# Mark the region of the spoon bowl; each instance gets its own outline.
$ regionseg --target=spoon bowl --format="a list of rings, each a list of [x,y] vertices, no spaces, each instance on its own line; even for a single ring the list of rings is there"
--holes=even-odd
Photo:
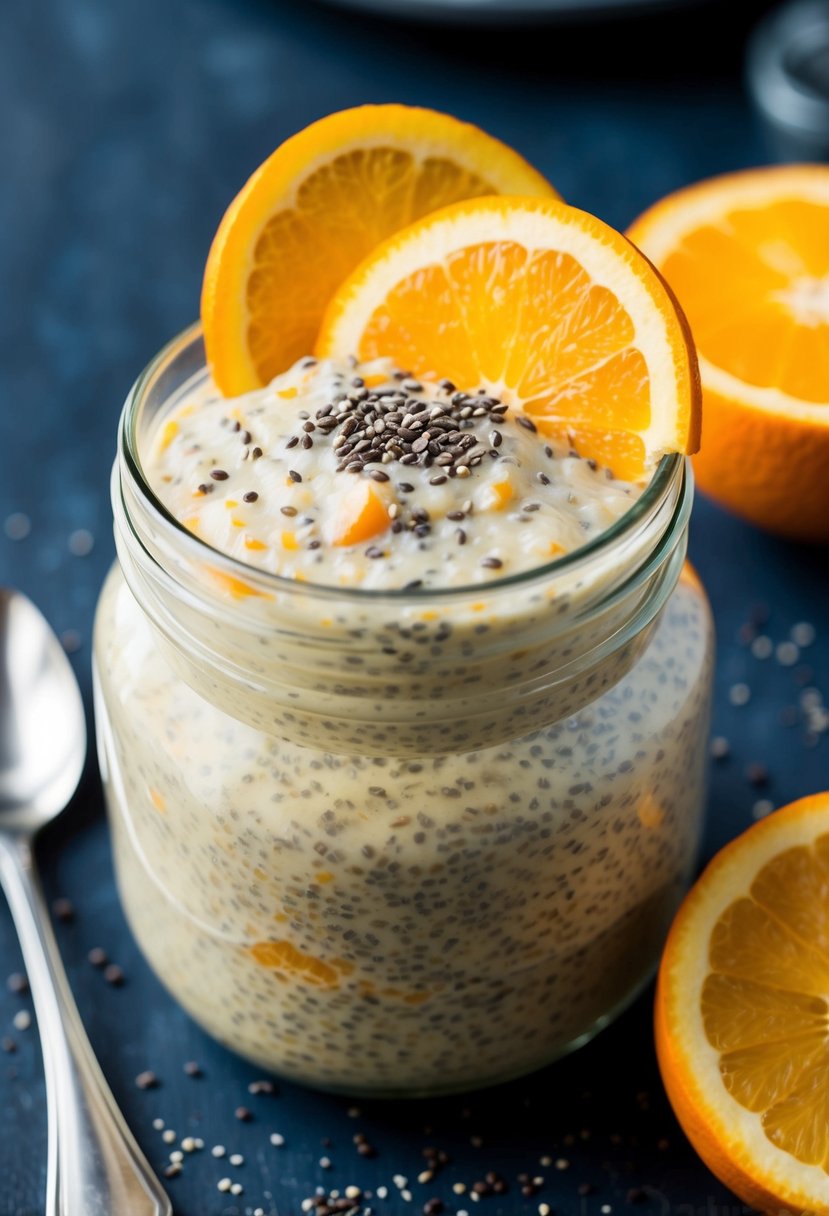
[[[61,645],[37,608],[22,593],[0,587],[0,830],[36,831],[62,811],[72,797],[82,773],[87,745],[83,706],[77,683]]]

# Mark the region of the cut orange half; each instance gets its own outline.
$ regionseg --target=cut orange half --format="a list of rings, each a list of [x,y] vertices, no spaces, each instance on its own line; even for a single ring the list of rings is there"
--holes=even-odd
[[[335,294],[323,322],[316,353],[323,356],[353,353],[366,360],[385,354],[416,375],[432,379],[447,377],[463,390],[485,389],[525,412],[547,436],[612,469],[617,476],[636,480],[649,473],[664,453],[695,451],[699,432],[699,394],[695,357],[686,325],[668,289],[647,260],[625,238],[593,216],[552,199],[486,198],[459,203],[424,219],[392,237],[371,254]]]
[[[287,140],[257,169],[227,210],[210,249],[204,276],[201,307],[207,357],[216,384],[225,395],[235,395],[261,386],[313,349],[322,313],[336,288],[370,250],[391,234],[429,212],[461,199],[504,192],[556,197],[553,187],[512,149],[473,126],[432,110],[392,104],[365,106],[329,115]]]
[[[695,469],[700,488],[727,507],[764,528],[801,539],[829,540],[829,165],[771,167],[719,177],[679,191],[656,204],[633,224],[627,234],[655,263],[675,291],[689,319],[698,350],[704,394],[704,431]]]
[[[668,1095],[685,1132],[710,1169],[748,1204],[766,1212],[829,1213],[829,792],[794,803],[752,827],[717,855],[684,901],[672,927],[660,967],[655,1016],[657,1053]]]

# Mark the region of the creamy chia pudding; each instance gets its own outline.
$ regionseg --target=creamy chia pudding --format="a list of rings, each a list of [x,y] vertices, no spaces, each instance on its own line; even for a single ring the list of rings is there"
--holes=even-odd
[[[684,459],[668,456],[645,488],[547,442],[528,419],[493,396],[413,380],[387,361],[303,360],[258,393],[222,400],[211,386],[198,334],[191,331],[158,356],[127,401],[113,483],[119,562],[104,587],[95,628],[96,712],[120,895],[145,955],[174,996],[212,1035],[258,1064],[305,1083],[354,1093],[409,1094],[465,1089],[517,1075],[551,1060],[599,1030],[647,979],[694,864],[702,810],[711,669],[711,627],[704,592],[683,565],[690,492]]]

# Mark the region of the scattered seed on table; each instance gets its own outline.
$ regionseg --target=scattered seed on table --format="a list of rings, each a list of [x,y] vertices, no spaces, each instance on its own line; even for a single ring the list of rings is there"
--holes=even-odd
[[[75,910],[71,901],[68,898],[62,897],[53,901],[52,910],[55,917],[60,921],[64,923],[68,923],[74,920],[75,914]]]
[[[551,1210],[550,1206],[546,1203],[542,1203],[538,1205],[538,1216],[551,1216]]]
[[[367,1158],[374,1158],[377,1154],[376,1150],[369,1142],[362,1142],[357,1145],[357,1153],[361,1156]]]
[[[608,1216],[612,1211],[612,1206],[608,1204],[605,1204],[601,1206],[600,1210],[603,1216]]]
[[[153,1129],[160,1132],[164,1129],[165,1123],[163,1119],[159,1117],[157,1117],[153,1120],[152,1125]]]
[[[755,802],[752,807],[752,815],[754,819],[761,819],[766,817],[774,811],[775,807],[773,802],[768,799],[760,799]]]
[[[265,1079],[252,1081],[248,1086],[248,1092],[253,1095],[272,1095],[276,1093],[276,1086],[272,1081]]]
[[[137,1075],[135,1079],[135,1083],[138,1088],[144,1090],[157,1087],[159,1083],[157,1076],[152,1070],[145,1070]]]
[[[562,1158],[558,1158],[554,1163],[557,1170],[563,1171],[569,1169],[570,1163],[568,1159]]]
[[[230,1164],[238,1168],[244,1164],[244,1156],[239,1153],[233,1153],[228,1159]]]
[[[0,1047],[5,1053],[10,1054],[17,1051],[17,1046],[14,1040],[13,1040],[8,1036],[3,1036],[0,1040]]]
[[[237,1182],[231,1183],[230,1193],[235,1196],[240,1196],[243,1192],[243,1185]]]
[[[219,1159],[225,1157],[226,1153],[225,1146],[218,1144],[211,1147],[211,1155],[215,1158]]]
[[[332,1163],[329,1157],[324,1156],[319,1159],[319,1165],[321,1169],[327,1170],[332,1168]]]
[[[251,1121],[253,1118],[252,1112],[246,1106],[238,1106],[235,1111],[235,1116],[237,1120],[245,1122]]]
[[[9,975],[6,982],[8,990],[17,995],[25,995],[29,990],[29,984],[27,978],[23,973],[16,972]]]
[[[282,1147],[285,1143],[285,1139],[283,1135],[279,1133],[272,1133],[270,1136],[270,1143],[276,1147]]]
[[[182,1168],[181,1164],[177,1162],[173,1162],[166,1166],[163,1171],[165,1178],[170,1179],[176,1177],[182,1173]]]
[[[20,1031],[24,1031],[30,1028],[32,1019],[28,1010],[18,1010],[13,1017],[13,1024],[15,1028]]]
[[[710,749],[711,757],[716,760],[725,760],[730,754],[731,750],[729,742],[724,736],[716,736],[711,740]]]
[[[125,976],[121,967],[116,964],[110,964],[105,967],[103,974],[106,982],[113,986],[122,986],[125,981]]]
[[[811,646],[814,642],[816,638],[816,630],[813,624],[809,622],[799,622],[793,626],[790,634],[792,642],[800,648],[805,648]]]
[[[95,947],[90,950],[87,956],[89,962],[96,968],[102,968],[108,963],[108,954],[100,947]]]
[[[583,1197],[594,1193],[596,1189],[595,1185],[589,1182],[586,1182],[579,1185],[577,1189],[578,1194]]]
[[[732,705],[736,707],[740,707],[744,706],[750,701],[751,695],[751,689],[746,683],[740,682],[731,686],[729,690],[729,699]]]
[[[225,1193],[230,1192],[232,1184],[230,1178],[221,1178],[217,1184],[217,1188],[220,1192]]]
[[[776,649],[775,654],[776,661],[782,666],[787,667],[792,667],[798,662],[800,655],[798,646],[793,641],[786,641],[779,644]]]
[[[181,1145],[182,1150],[187,1153],[191,1153],[195,1151],[197,1147],[196,1140],[191,1136],[187,1136],[182,1140]]]
[[[184,1153],[180,1150],[174,1150],[169,1155],[170,1162],[174,1164],[182,1164],[184,1157]]]
[[[32,527],[30,518],[22,512],[16,512],[9,515],[4,522],[4,531],[7,538],[13,541],[21,541],[25,539],[29,536]]]
[[[68,540],[68,548],[71,555],[79,557],[87,557],[92,551],[95,543],[93,534],[86,529],[77,529],[70,533]]]
[[[195,1061],[189,1061],[184,1064],[184,1071],[187,1076],[195,1078],[200,1078],[203,1074],[201,1066]]]
[[[73,654],[78,652],[82,646],[82,639],[81,635],[77,630],[71,629],[66,629],[60,635],[60,642],[66,654]]]
[[[769,781],[769,775],[768,770],[765,765],[756,762],[748,765],[746,769],[746,777],[750,784],[759,787],[766,785]]]
[[[642,1187],[633,1187],[628,1190],[626,1198],[627,1202],[633,1204],[638,1204],[646,1201],[648,1197],[647,1193]]]
[[[774,653],[774,645],[771,639],[766,635],[760,635],[751,642],[751,653],[756,659],[763,660],[768,659]]]

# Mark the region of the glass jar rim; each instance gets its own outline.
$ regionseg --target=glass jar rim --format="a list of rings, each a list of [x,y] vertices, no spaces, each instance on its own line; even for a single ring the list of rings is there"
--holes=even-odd
[[[118,432],[118,452],[134,488],[163,527],[170,530],[195,555],[209,552],[211,561],[218,562],[231,577],[255,580],[274,591],[296,591],[296,580],[249,564],[216,548],[189,530],[161,501],[145,472],[140,453],[138,426],[142,406],[155,377],[194,343],[203,340],[200,322],[194,322],[172,339],[148,362],[131,387],[122,410]],[[595,538],[576,549],[541,565],[487,581],[485,588],[490,595],[527,586],[565,571],[569,573],[588,563],[626,538],[659,507],[675,482],[686,470],[687,458],[678,452],[662,456],[645,489],[623,515]],[[430,600],[481,593],[482,583],[454,584],[448,587],[382,589],[338,586],[322,583],[302,583],[303,592],[335,596],[340,600],[359,602]]]

